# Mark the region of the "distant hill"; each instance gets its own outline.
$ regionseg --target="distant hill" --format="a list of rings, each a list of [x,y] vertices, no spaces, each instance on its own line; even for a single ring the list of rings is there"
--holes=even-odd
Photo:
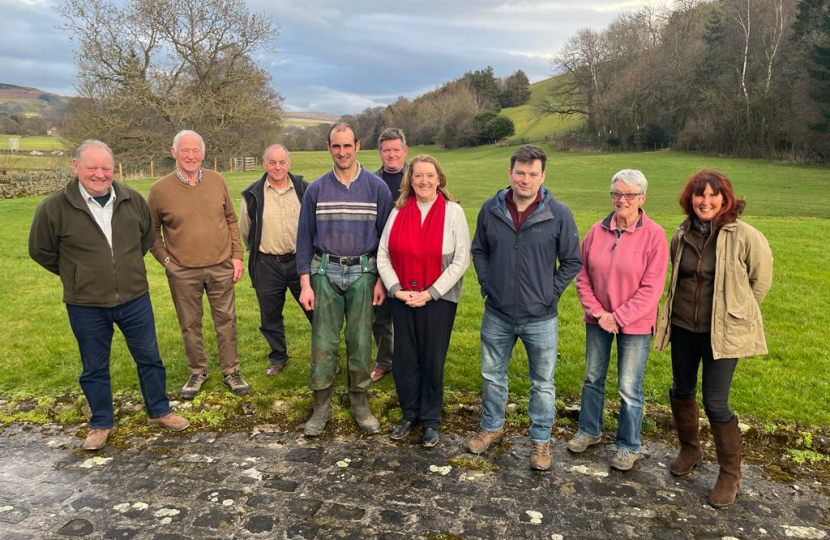
[[[68,97],[46,92],[35,88],[18,86],[4,83],[0,83],[0,114],[16,115],[26,117],[57,117],[68,103]]]
[[[516,127],[516,134],[512,138],[528,137],[533,142],[544,140],[544,136],[556,133],[561,134],[575,129],[583,124],[584,118],[580,116],[574,116],[563,118],[556,116],[549,116],[537,117],[533,109],[533,103],[545,96],[556,78],[554,77],[531,84],[531,99],[523,106],[502,109],[501,113],[513,120]]]
[[[334,123],[338,121],[340,116],[322,112],[285,112],[283,117],[287,126],[306,127],[316,125],[323,123]]]

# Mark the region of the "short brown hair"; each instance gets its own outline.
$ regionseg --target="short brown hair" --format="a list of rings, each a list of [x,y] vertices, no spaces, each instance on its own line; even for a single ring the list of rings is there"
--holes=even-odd
[[[512,154],[510,161],[510,170],[512,171],[516,162],[531,164],[537,160],[541,161],[542,170],[544,173],[547,159],[545,152],[539,147],[532,145],[522,145]]]
[[[719,228],[735,221],[743,212],[746,203],[743,198],[737,199],[731,182],[721,173],[717,171],[704,169],[697,172],[689,179],[679,199],[679,203],[690,221],[695,214],[692,201],[693,195],[702,196],[708,184],[711,188],[715,195],[721,194],[723,198],[721,210],[714,218],[714,225]]]
[[[331,137],[332,133],[342,131],[348,130],[352,131],[354,140],[355,143],[359,142],[355,131],[351,125],[345,122],[336,122],[330,129],[327,138],[327,143],[330,144],[331,142]]]

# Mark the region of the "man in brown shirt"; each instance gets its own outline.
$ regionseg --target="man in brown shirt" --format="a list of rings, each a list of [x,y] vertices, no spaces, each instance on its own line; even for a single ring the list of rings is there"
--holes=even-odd
[[[207,293],[218,341],[218,362],[224,383],[237,395],[247,394],[250,388],[240,374],[237,347],[234,285],[243,275],[243,254],[234,207],[224,178],[217,172],[201,168],[204,157],[204,141],[198,133],[185,130],[175,136],[171,152],[176,162],[176,170],[154,183],[149,192],[148,201],[154,221],[155,237],[151,250],[156,259],[165,267],[169,285],[179,321],[191,376],[180,392],[183,399],[194,398],[208,377],[207,364],[202,335],[203,294]]]
[[[298,221],[303,196],[307,185],[302,176],[296,176],[289,172],[291,165],[290,153],[283,145],[273,144],[264,151],[263,161],[266,171],[261,178],[243,190],[239,216],[239,229],[244,242],[250,253],[248,261],[249,275],[259,303],[261,319],[260,330],[270,346],[268,376],[277,375],[287,366],[288,358],[283,318],[283,309],[288,289],[298,302],[301,289],[295,261]],[[313,311],[304,311],[310,322]]]

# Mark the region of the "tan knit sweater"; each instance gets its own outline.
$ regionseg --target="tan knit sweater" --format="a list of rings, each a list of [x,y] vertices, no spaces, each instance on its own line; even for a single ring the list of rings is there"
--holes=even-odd
[[[202,182],[194,186],[184,184],[174,172],[160,179],[151,186],[148,198],[155,229],[155,238],[151,251],[156,259],[163,264],[168,255],[176,265],[193,268],[209,266],[221,263],[230,257],[242,260],[243,256],[235,210],[224,178],[218,172],[203,169]]]

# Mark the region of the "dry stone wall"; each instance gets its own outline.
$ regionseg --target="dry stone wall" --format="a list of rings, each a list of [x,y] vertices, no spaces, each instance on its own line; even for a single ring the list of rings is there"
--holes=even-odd
[[[74,177],[74,173],[68,168],[55,171],[40,171],[16,172],[9,174],[0,174],[0,198],[5,199],[15,198],[38,195],[47,195],[55,192],[62,188]]]

